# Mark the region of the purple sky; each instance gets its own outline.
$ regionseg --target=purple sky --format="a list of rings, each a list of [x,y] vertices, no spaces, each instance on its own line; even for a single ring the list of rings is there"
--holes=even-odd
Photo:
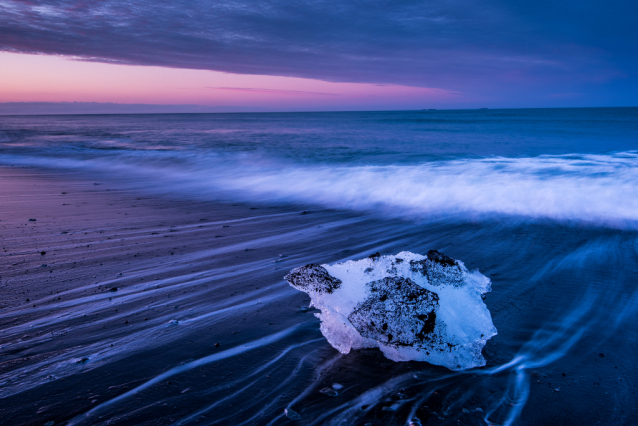
[[[475,0],[421,1],[227,1],[176,0],[32,1],[0,0],[0,63],[0,102],[25,101],[69,101],[171,104],[226,105],[257,110],[388,109],[482,107],[638,106],[638,3],[633,1],[548,1]]]

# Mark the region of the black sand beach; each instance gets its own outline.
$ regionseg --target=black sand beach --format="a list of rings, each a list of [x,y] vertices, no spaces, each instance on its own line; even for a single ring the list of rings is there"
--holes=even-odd
[[[525,281],[524,273],[511,265],[537,262],[549,254],[556,259],[580,241],[610,240],[619,245],[633,244],[632,236],[609,230],[570,231],[556,227],[554,232],[526,232],[526,226],[508,228],[475,224],[412,224],[335,211],[216,203],[140,195],[113,182],[95,181],[74,173],[55,173],[23,168],[2,168],[0,175],[0,226],[2,241],[0,263],[0,421],[2,425],[78,424],[164,425],[173,424],[333,424],[335,420],[377,425],[404,424],[406,416],[417,416],[423,424],[484,424],[486,416],[506,418],[522,408],[521,424],[635,424],[635,366],[629,361],[636,342],[623,337],[635,332],[635,325],[620,330],[618,312],[603,325],[604,311],[587,308],[587,304],[623,306],[610,291],[598,289],[593,300],[583,292],[561,315],[554,312],[557,297],[583,281],[555,264],[550,279],[537,280],[534,285],[512,286]],[[305,294],[292,290],[281,277],[296,265],[360,258],[376,251],[392,253],[405,249],[424,253],[430,248],[439,248],[478,268],[493,280],[494,292],[486,299],[499,333],[484,350],[489,365],[470,374],[456,373],[424,363],[387,361],[378,350],[357,351],[345,356],[330,347],[322,336]],[[487,234],[493,237],[518,240],[526,256],[483,245]],[[595,320],[573,344],[568,343],[588,321],[577,314],[582,309]],[[319,391],[335,382],[345,387],[335,398]],[[582,273],[605,277],[605,269],[593,263]],[[592,331],[601,326],[611,331],[601,342]],[[300,413],[297,421],[284,417],[285,407]],[[529,395],[522,395],[517,379],[529,384]],[[512,363],[519,356],[529,357],[528,365]],[[624,297],[627,304],[635,297],[628,286]]]

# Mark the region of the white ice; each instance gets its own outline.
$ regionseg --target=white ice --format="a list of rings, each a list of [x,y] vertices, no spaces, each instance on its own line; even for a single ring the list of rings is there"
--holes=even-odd
[[[454,370],[461,370],[486,365],[481,351],[487,341],[497,333],[488,310],[483,300],[485,294],[491,291],[491,281],[476,270],[468,271],[462,262],[452,259],[432,250],[427,256],[404,251],[396,255],[378,256],[331,265],[310,265],[293,270],[286,278],[293,287],[309,294],[312,305],[322,312],[315,314],[321,321],[321,331],[331,345],[342,353],[347,354],[353,349],[378,347],[389,359],[396,361],[425,361]],[[414,299],[417,293],[421,299]]]

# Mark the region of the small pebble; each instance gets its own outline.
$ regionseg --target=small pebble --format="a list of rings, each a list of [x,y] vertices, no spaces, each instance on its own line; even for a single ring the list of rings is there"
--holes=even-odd
[[[287,417],[292,420],[296,420],[300,419],[301,416],[296,412],[293,410],[289,408],[287,408],[284,410],[286,417]]]
[[[332,388],[329,388],[327,387],[322,389],[318,392],[320,392],[326,395],[333,397],[338,395],[338,392]]]

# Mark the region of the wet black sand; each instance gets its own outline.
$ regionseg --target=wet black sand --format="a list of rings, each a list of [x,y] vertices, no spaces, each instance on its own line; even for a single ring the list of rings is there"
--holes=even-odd
[[[84,424],[159,425],[180,424],[344,424],[405,425],[408,418],[419,417],[421,424],[505,424],[521,410],[520,424],[539,425],[637,424],[636,301],[638,265],[636,232],[580,228],[551,224],[447,223],[413,224],[303,206],[236,205],[149,196],[131,191],[113,181],[90,180],[83,176],[14,168],[0,169],[0,425]],[[306,295],[292,290],[281,278],[293,267],[312,262],[330,262],[362,257],[373,252],[425,251],[435,248],[464,261],[469,268],[477,268],[493,280],[494,291],[486,300],[499,333],[486,347],[487,368],[462,375],[420,363],[392,363],[375,350],[340,355],[321,337],[316,317],[299,309],[307,305]],[[344,386],[335,398],[319,391],[335,383]],[[283,413],[287,406],[300,414],[299,420],[288,420]],[[501,368],[519,356],[529,360]]]

